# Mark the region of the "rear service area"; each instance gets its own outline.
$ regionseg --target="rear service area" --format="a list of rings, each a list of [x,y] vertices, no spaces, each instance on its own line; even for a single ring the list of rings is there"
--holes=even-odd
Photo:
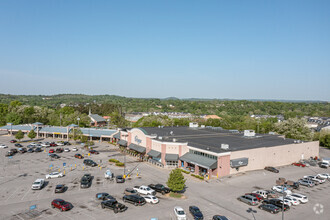
[[[133,188],[137,186],[146,186],[159,183],[166,185],[170,169],[161,168],[145,162],[140,162],[135,158],[121,153],[118,148],[107,143],[95,143],[95,148],[100,154],[90,154],[80,146],[71,142],[71,146],[65,146],[71,151],[59,153],[60,159],[51,159],[48,155],[48,151],[44,152],[16,154],[10,158],[4,156],[8,149],[0,149],[0,162],[1,166],[0,173],[0,219],[31,219],[31,215],[38,219],[134,219],[175,219],[174,207],[182,207],[186,214],[188,219],[193,219],[189,211],[189,206],[198,206],[205,219],[211,219],[215,215],[223,215],[230,219],[253,219],[253,214],[258,219],[279,219],[281,214],[274,214],[261,210],[256,206],[250,206],[237,200],[238,197],[256,190],[264,189],[269,190],[276,185],[276,181],[280,177],[295,181],[307,176],[322,173],[329,173],[328,169],[322,169],[317,166],[303,167],[290,166],[276,167],[280,173],[274,173],[264,170],[244,172],[222,178],[204,181],[194,178],[187,174],[183,174],[187,180],[186,185],[185,198],[181,199],[172,198],[157,191],[156,196],[159,200],[158,204],[147,203],[141,207],[123,201],[124,192],[126,188]],[[307,196],[309,201],[305,204],[290,207],[289,211],[285,212],[285,219],[329,219],[329,203],[330,185],[328,181],[311,188],[302,186],[293,191]],[[116,213],[108,209],[102,209],[101,204],[102,200],[96,199],[95,194],[106,192],[115,198],[118,202],[127,206],[127,210]],[[126,163],[125,172],[132,172],[130,178],[123,183],[116,183],[114,178],[105,179],[104,174],[108,168],[115,176],[124,174],[124,167],[118,167],[107,161],[113,158]],[[61,212],[61,209],[51,208],[51,202],[55,199],[61,199],[71,203],[70,210]],[[92,174],[92,186],[83,190],[80,186],[80,180],[84,174]],[[83,160],[73,157],[78,152],[86,158],[95,161],[99,166],[92,167],[83,165]],[[17,148],[10,141],[13,137],[7,136],[0,136],[0,142],[5,144],[10,148]],[[32,184],[38,179],[45,179],[45,182],[40,190],[31,190]],[[62,178],[46,179],[45,176],[52,172],[66,172]],[[55,193],[55,186],[63,184],[68,188],[62,193]],[[320,149],[320,156],[330,157],[330,150]],[[79,148],[77,152],[71,150],[75,147]],[[28,210],[35,205],[35,209],[31,211]],[[55,141],[52,139],[45,139],[44,141]],[[251,212],[250,208],[256,211]],[[23,144],[24,148],[28,144]]]

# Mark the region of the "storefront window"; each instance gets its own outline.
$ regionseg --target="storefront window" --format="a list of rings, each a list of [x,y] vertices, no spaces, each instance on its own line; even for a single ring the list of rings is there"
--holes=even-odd
[[[178,161],[167,161],[167,166],[178,167]]]
[[[193,150],[189,150],[189,154],[190,153],[198,155],[205,157],[206,157],[217,160],[217,157],[213,155],[211,155],[206,153]]]

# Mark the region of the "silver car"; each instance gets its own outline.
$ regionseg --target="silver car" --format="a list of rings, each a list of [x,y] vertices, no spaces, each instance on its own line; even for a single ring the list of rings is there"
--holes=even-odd
[[[238,200],[253,206],[258,205],[258,199],[252,196],[248,195],[244,195],[242,196],[241,196],[237,198]]]

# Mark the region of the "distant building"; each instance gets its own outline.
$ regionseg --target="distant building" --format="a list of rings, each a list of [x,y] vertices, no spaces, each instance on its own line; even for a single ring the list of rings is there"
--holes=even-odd
[[[205,115],[204,118],[205,120],[210,119],[222,119],[222,118],[216,115]]]
[[[91,114],[91,109],[89,112],[89,115],[88,115],[91,120],[91,126],[100,127],[105,126],[107,124],[106,119],[101,116],[97,114]]]

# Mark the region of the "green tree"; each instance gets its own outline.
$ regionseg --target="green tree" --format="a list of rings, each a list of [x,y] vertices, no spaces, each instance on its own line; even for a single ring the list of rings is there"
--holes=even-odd
[[[170,189],[175,192],[181,191],[185,188],[185,184],[186,180],[185,180],[183,175],[180,169],[173,169],[170,174],[168,179],[167,184]]]
[[[324,146],[325,147],[330,148],[330,133],[326,133],[328,134],[320,135],[320,146]]]
[[[24,134],[20,129],[15,136],[15,138],[19,140],[23,139],[24,135]]]
[[[28,137],[31,139],[34,139],[36,136],[36,134],[34,130],[32,130],[28,133]]]
[[[312,140],[313,135],[309,128],[308,129],[306,120],[302,119],[294,118],[289,118],[288,120],[281,122],[276,123],[274,128],[276,129],[274,130],[280,134],[284,134],[286,138],[290,138],[294,139],[303,140],[307,141]]]

